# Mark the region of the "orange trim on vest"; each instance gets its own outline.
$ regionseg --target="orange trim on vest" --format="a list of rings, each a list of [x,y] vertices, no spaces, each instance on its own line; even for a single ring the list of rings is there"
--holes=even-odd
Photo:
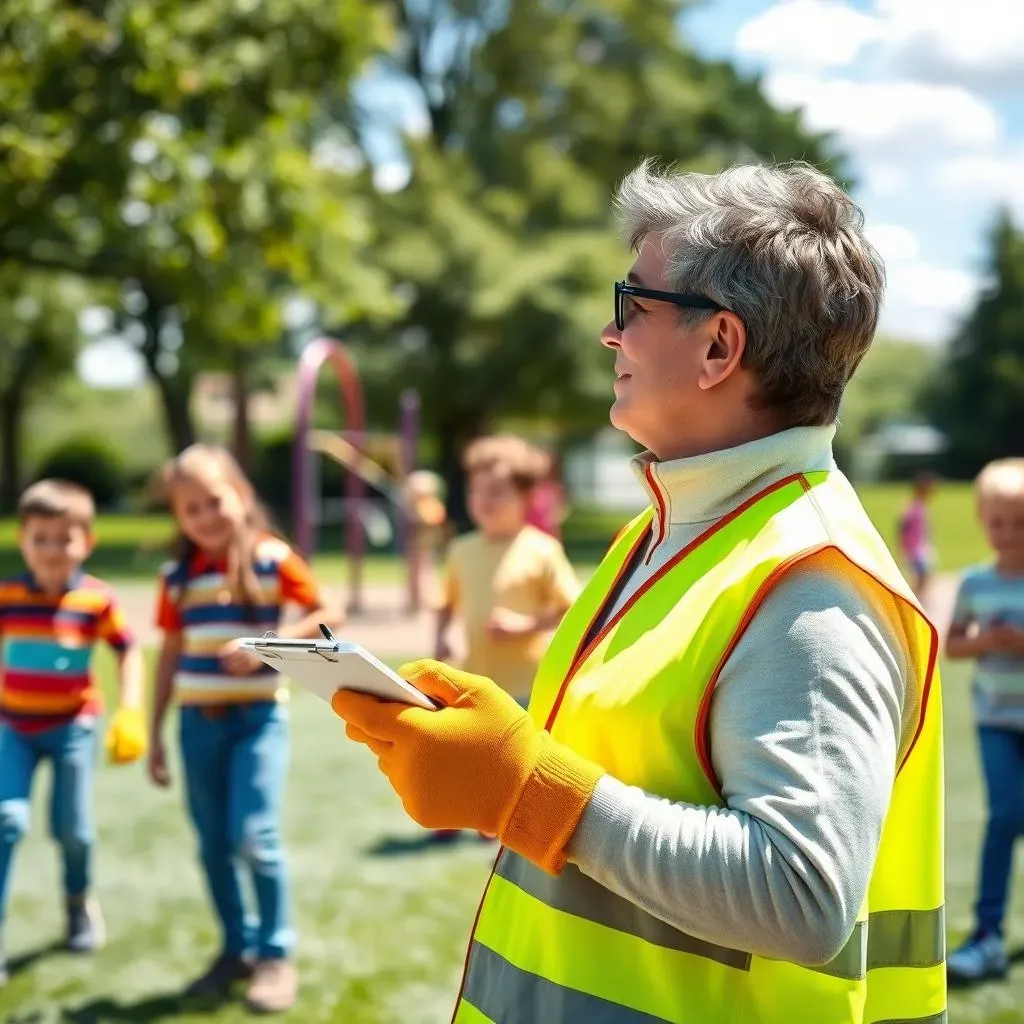
[[[658,508],[658,522],[659,528],[657,537],[652,544],[645,560],[645,564],[649,564],[652,556],[657,547],[664,541],[667,535],[667,509],[662,494],[660,485],[654,476],[651,464],[646,464],[645,469],[645,475],[657,502]]]
[[[709,681],[699,707],[695,725],[695,746],[700,763],[707,780],[721,799],[722,788],[712,763],[708,722],[712,697],[725,664],[771,589],[785,573],[805,559],[826,551],[833,551],[872,580],[899,601],[906,600],[874,573],[850,559],[837,545],[823,544],[804,551],[779,564],[761,584],[750,602]],[[897,769],[897,774],[907,762],[923,729],[938,656],[938,635],[936,627],[922,610],[922,617],[929,627],[931,637],[928,662],[922,694],[919,720],[912,740]],[[809,481],[802,479],[805,490],[810,491]]]
[[[745,501],[700,534],[655,571],[605,623],[588,644],[585,639],[593,633],[594,624],[604,611],[608,598],[599,606],[586,630],[546,721],[545,729],[550,732],[564,697],[565,692],[582,663],[640,598],[656,583],[695,549],[763,498],[797,480],[803,481],[802,474],[793,474],[766,487]],[[635,556],[640,544],[650,531],[649,528],[638,538],[618,573],[608,595],[612,594]]]

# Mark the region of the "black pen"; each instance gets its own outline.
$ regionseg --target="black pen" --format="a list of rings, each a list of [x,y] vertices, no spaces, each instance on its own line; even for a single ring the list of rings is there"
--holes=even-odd
[[[324,624],[320,622],[319,628],[325,639],[331,642],[336,642],[336,640],[329,628]]]

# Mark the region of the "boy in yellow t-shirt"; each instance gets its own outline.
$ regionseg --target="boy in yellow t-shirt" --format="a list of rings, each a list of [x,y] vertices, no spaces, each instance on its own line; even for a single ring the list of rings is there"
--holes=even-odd
[[[467,476],[467,507],[476,530],[452,540],[446,557],[444,599],[438,615],[435,657],[449,661],[451,652],[445,637],[454,618],[461,620],[467,641],[464,669],[494,679],[525,707],[528,703],[536,669],[552,632],[578,595],[580,584],[559,541],[525,522],[530,492],[546,471],[545,455],[523,440],[509,435],[480,438],[468,446],[463,461]],[[438,832],[436,838],[445,838],[458,833]]]
[[[544,471],[544,454],[518,437],[498,436],[482,438],[469,445],[464,456],[469,516],[477,529],[452,541],[446,559],[444,602],[438,617],[436,656],[443,661],[451,655],[445,638],[452,619],[459,618],[464,626],[467,645],[464,669],[492,678],[523,704],[528,703],[536,669],[551,633],[578,595],[580,586],[560,542],[525,522],[530,492]]]

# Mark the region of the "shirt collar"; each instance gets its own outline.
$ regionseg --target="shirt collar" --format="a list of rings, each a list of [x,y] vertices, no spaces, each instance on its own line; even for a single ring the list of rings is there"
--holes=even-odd
[[[201,550],[197,550],[192,555],[189,561],[188,570],[190,575],[200,575],[209,573],[224,572],[227,566],[227,560],[225,556],[213,556]]]
[[[78,589],[82,584],[85,574],[83,569],[79,566],[71,575],[65,583],[63,593]],[[23,583],[30,592],[38,594],[43,593],[43,589],[38,582],[31,570],[26,569],[21,578]]]
[[[660,462],[648,451],[632,459],[632,468],[655,510],[655,537],[665,537],[672,525],[712,523],[716,521],[765,488],[791,475],[834,468],[831,446],[836,425],[792,428],[738,446],[692,457]]]

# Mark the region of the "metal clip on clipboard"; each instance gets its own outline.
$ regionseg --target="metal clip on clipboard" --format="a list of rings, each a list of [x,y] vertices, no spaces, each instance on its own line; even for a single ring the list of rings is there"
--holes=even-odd
[[[273,641],[280,639],[275,631],[266,631],[261,638],[254,642],[255,647],[274,647]],[[311,646],[304,648],[307,654],[315,654],[329,663],[337,663],[338,659],[331,657],[314,642]],[[334,645],[333,651],[338,652],[338,642],[326,624],[320,623],[319,628],[325,639]]]

